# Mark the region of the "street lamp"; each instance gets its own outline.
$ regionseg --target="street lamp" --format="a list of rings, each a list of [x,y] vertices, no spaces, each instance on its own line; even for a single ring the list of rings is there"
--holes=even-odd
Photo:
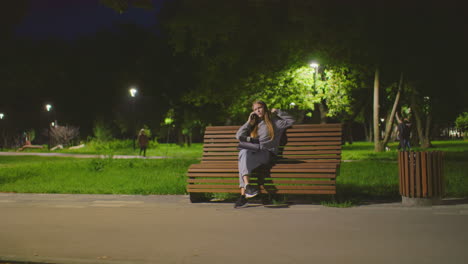
[[[50,113],[52,109],[52,105],[51,104],[47,104],[46,103],[45,108],[47,112],[47,117],[48,121],[47,119],[48,129],[48,150],[50,150],[50,145],[51,141],[50,137],[51,131],[50,114]]]
[[[129,91],[130,95],[132,98],[136,97],[137,91],[137,89],[135,88],[130,88]]]
[[[2,142],[0,142],[0,150],[3,150],[3,144],[2,144],[4,139],[3,136],[4,136],[3,132],[3,128],[1,127],[0,128],[2,128],[0,131],[1,134],[0,135],[1,136],[0,140],[2,140]],[[0,113],[0,120],[3,120],[5,116],[5,114],[4,113]]]
[[[316,91],[316,87],[317,77],[317,73],[319,65],[318,63],[314,62],[313,62],[310,64],[310,68],[311,66],[314,70],[314,84],[313,89],[315,93]]]
[[[131,133],[132,133],[133,143],[133,148],[135,151],[136,147],[136,142],[135,144],[136,136],[136,126],[135,107],[135,102],[138,91],[135,87],[133,87],[129,89],[129,93],[131,98],[132,109],[133,121],[133,125]]]
[[[319,65],[318,63],[314,62],[313,61],[310,65],[310,68],[311,66],[314,70],[314,92],[316,89],[317,73]]]
[[[313,62],[310,64],[310,68],[311,67],[315,69],[317,69],[319,66],[319,64],[315,62]]]

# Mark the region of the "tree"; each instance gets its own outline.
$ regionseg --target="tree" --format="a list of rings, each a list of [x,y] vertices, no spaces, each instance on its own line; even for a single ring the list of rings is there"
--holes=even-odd
[[[455,121],[456,127],[460,130],[461,130],[465,139],[467,139],[468,137],[468,112],[463,112],[465,113],[460,114]]]
[[[52,145],[66,145],[64,146],[70,145],[72,141],[78,137],[79,137],[79,129],[78,127],[70,126],[66,125],[68,126],[55,126],[50,128],[50,135],[52,143]]]

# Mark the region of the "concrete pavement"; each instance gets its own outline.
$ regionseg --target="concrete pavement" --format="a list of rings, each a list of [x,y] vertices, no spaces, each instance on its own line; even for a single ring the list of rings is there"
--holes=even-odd
[[[0,152],[0,156],[32,156],[55,157],[62,157],[85,158],[105,158],[109,157],[105,155],[89,154],[80,154],[68,153],[64,153],[46,152],[48,153],[40,152]],[[144,157],[139,155],[112,155],[112,158],[117,159],[160,159],[169,158],[171,157],[161,156],[148,156]]]
[[[288,208],[273,209],[254,204],[244,209],[233,209],[231,203],[191,204],[187,196],[142,196],[96,195],[24,194],[0,193],[0,260],[12,260],[63,264],[112,263],[120,264],[173,263],[380,263],[466,263],[468,254],[468,202],[452,201],[447,205],[428,207],[404,207],[398,203],[368,205],[342,209],[325,207],[318,205],[292,205]]]

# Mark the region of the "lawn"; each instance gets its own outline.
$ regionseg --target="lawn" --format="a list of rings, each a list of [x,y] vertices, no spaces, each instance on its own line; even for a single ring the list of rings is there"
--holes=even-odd
[[[107,158],[103,159],[83,159],[52,157],[34,157],[30,156],[10,157],[0,156],[0,192],[47,193],[128,194],[185,194],[185,174],[190,164],[199,162],[202,151],[202,144],[194,144],[190,147],[182,147],[171,144],[160,144],[149,149],[147,155],[156,156],[167,156],[172,157],[167,159],[129,159],[119,160]],[[357,142],[351,145],[345,145],[343,149],[341,169],[337,180],[338,196],[339,200],[366,199],[386,199],[399,197],[398,188],[398,168],[396,146],[394,142],[390,146],[391,150],[383,153],[373,153],[373,144],[366,142]],[[445,161],[445,171],[447,197],[468,197],[468,141],[435,141],[433,150],[441,150],[446,152]],[[85,148],[73,151],[63,149],[61,152],[104,154],[123,154],[134,155],[138,153],[126,143],[123,148],[105,147],[101,149]]]
[[[52,157],[41,157],[24,156],[20,157],[0,157],[0,192],[43,193],[112,194],[183,194],[185,190],[185,172],[190,164],[199,162],[195,159],[183,159],[179,158],[154,160],[150,159],[83,159]]]

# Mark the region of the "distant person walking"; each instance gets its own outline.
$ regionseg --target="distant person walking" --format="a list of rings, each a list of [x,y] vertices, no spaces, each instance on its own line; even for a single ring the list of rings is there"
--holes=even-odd
[[[411,124],[409,122],[407,118],[405,118],[401,120],[397,112],[396,116],[398,123],[398,135],[400,143],[399,142],[398,150],[402,150],[404,151],[409,150],[411,149],[410,142],[410,128]]]
[[[141,129],[138,136],[138,144],[139,142],[140,150],[139,155],[141,156],[143,152],[143,156],[146,156],[146,150],[149,143],[149,139],[145,132],[145,129]]]

